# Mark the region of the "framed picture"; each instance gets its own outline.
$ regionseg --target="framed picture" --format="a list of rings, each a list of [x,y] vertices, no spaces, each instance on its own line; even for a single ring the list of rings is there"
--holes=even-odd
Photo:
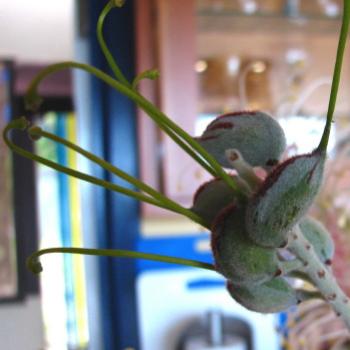
[[[0,141],[0,301],[11,300],[19,296],[19,285],[17,257],[18,253],[17,246],[14,211],[13,180],[13,161],[11,153],[1,138]],[[12,63],[5,61],[0,61],[0,130],[3,130],[7,122],[11,119],[12,111],[12,88],[13,84],[12,77]]]

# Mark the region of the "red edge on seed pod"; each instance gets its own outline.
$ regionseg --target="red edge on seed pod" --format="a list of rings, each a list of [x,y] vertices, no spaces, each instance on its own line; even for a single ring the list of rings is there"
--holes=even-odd
[[[226,287],[230,294],[234,295],[235,289],[235,287],[239,287],[239,285],[236,286],[231,280],[226,280]],[[241,299],[240,297],[239,299],[239,295],[235,295],[235,297],[234,297],[236,301],[240,303]]]
[[[193,197],[193,201],[192,205],[194,205],[198,198],[198,197],[203,190],[208,186],[211,184],[222,180],[222,178],[220,177],[216,177],[214,178],[209,180],[201,184],[197,189]],[[230,173],[227,174],[232,177],[235,176],[234,174]]]
[[[219,267],[218,267],[216,262],[218,259],[218,254],[217,245],[220,234],[219,226],[223,223],[227,216],[229,216],[236,208],[237,207],[235,203],[232,203],[226,207],[221,210],[215,218],[211,228],[211,248],[213,253],[214,259],[214,265],[217,271],[219,271]]]
[[[211,184],[221,180],[222,179],[218,177],[216,178],[215,178],[205,182],[199,186],[199,187],[196,191],[193,197],[193,205],[194,205],[198,198],[198,197],[205,188]]]
[[[283,171],[286,167],[294,162],[298,159],[304,157],[310,157],[310,158],[314,156],[318,153],[320,153],[317,149],[312,152],[308,154],[304,154],[291,157],[286,160],[275,167],[272,171],[266,178],[258,190],[255,195],[255,198],[263,197],[268,190],[277,180]],[[310,172],[308,180],[309,182],[311,178],[314,170],[315,170],[316,166],[316,164],[313,169]]]
[[[206,131],[210,131],[222,129],[232,129],[234,127],[234,123],[230,122],[218,122],[220,123],[216,123],[210,126],[208,126]]]
[[[247,116],[247,117],[256,115],[258,112],[259,111],[251,110],[244,110],[242,111],[232,112],[221,115],[217,117],[210,123],[208,125],[206,129],[206,131],[210,130],[214,130],[215,125],[212,125],[218,122],[220,119],[220,124],[222,121],[222,119],[229,117],[235,117],[244,115]],[[223,122],[222,124],[224,124]]]

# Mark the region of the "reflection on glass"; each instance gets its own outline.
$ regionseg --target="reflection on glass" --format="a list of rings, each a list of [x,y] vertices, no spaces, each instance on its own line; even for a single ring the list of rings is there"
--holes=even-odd
[[[17,294],[17,273],[16,250],[15,231],[13,213],[12,190],[12,166],[10,153],[1,138],[0,143],[0,223],[1,221],[0,230],[0,299],[15,297]],[[0,63],[0,130],[3,129],[10,116],[10,76],[8,67],[4,64]]]

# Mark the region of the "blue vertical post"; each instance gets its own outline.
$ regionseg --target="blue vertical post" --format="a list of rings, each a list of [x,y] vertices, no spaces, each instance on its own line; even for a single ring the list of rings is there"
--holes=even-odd
[[[91,131],[94,136],[94,149],[107,160],[133,176],[138,176],[137,140],[136,127],[136,110],[133,103],[107,86],[100,83],[96,79],[92,79],[92,109],[94,124]],[[138,339],[135,292],[135,284],[136,266],[135,261],[127,259],[101,259],[101,271],[102,311],[105,350],[121,350],[129,347],[139,349]],[[134,250],[139,232],[139,204],[134,200],[118,194],[98,189],[96,199],[98,204],[97,223],[99,246],[104,248],[125,249]],[[131,79],[134,75],[134,29],[133,0],[128,0],[123,8],[114,10],[107,18],[104,35],[110,49],[127,78]],[[106,2],[95,0],[90,0],[90,23],[91,63],[95,66],[109,72],[106,62],[98,46],[94,29],[98,15]],[[120,180],[101,171],[99,175],[110,181],[121,184]]]

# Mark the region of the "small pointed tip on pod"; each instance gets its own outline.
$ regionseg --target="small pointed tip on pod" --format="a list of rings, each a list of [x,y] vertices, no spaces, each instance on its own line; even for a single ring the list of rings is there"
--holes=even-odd
[[[40,274],[43,270],[42,264],[41,263],[38,258],[29,258],[26,263],[27,264],[27,268],[33,273],[36,274]]]
[[[42,98],[38,95],[36,91],[28,91],[28,92],[25,97],[25,106],[26,110],[32,111],[34,112],[38,111],[43,102],[43,98]]]
[[[244,221],[245,209],[235,205],[231,205],[222,210],[217,216],[213,225],[211,240],[211,244],[217,271],[237,284],[242,285],[257,283],[261,283],[271,279],[275,276],[280,267],[276,251],[275,249],[265,248],[254,244],[247,236]]]
[[[231,204],[236,203],[237,197],[235,193],[232,189],[226,182],[219,178],[216,178],[205,183],[200,186],[197,190],[194,196],[193,200],[193,204],[191,210],[197,214],[207,222],[211,224],[213,223],[215,218],[221,210]]]
[[[272,171],[249,202],[246,215],[246,225],[249,236],[256,244],[268,247],[280,247],[283,242],[287,239],[291,229],[306,212],[308,210],[317,194],[322,182],[325,154],[317,151],[312,153],[298,156],[288,159]]]
[[[261,313],[274,313],[286,310],[298,303],[298,297],[297,293],[283,277],[277,277],[262,284],[256,285],[238,286],[230,281],[227,284],[227,288],[232,298],[249,310]]]
[[[335,248],[334,243],[330,234],[324,226],[317,220],[313,218],[307,216],[302,218],[299,223],[300,230],[304,236],[310,243],[313,247],[318,257],[326,264],[333,259]]]
[[[284,133],[277,121],[267,114],[262,112],[253,112],[243,111],[223,115],[218,117],[210,124],[201,136],[197,140],[223,167],[230,168],[232,167],[225,155],[226,149],[237,149],[242,155],[246,162],[253,166],[259,166],[267,168],[277,164],[286,146],[286,141]]]
[[[32,141],[37,141],[41,138],[41,134],[42,130],[40,127],[36,126],[33,126],[28,129],[28,133]]]
[[[8,125],[11,128],[15,129],[24,130],[29,127],[30,123],[26,117],[22,116],[22,117],[17,118],[10,121]]]

